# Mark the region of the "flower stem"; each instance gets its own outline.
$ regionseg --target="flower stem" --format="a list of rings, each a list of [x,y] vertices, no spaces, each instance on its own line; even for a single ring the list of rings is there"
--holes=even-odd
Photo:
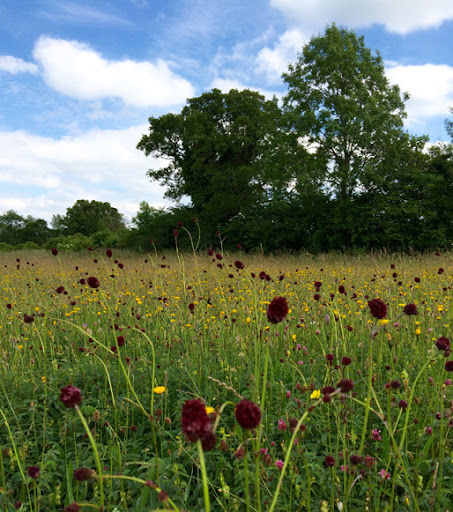
[[[207,474],[206,470],[204,454],[200,438],[197,441],[198,455],[199,455],[201,471],[202,475],[203,489],[205,508],[205,512],[210,512],[210,505]]]

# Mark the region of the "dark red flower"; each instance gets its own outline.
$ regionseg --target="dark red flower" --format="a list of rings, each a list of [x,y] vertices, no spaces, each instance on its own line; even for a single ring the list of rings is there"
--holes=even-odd
[[[80,481],[85,481],[89,480],[96,474],[94,470],[90,468],[84,467],[80,467],[76,469],[75,469],[73,473],[73,476],[75,480]]]
[[[317,301],[319,301],[321,297],[319,294],[314,294],[313,299]]]
[[[238,260],[237,259],[234,263],[235,267],[239,269],[244,269],[245,267],[244,263]]]
[[[399,404],[398,402],[398,407],[404,410],[407,408],[408,404],[405,400],[400,400]]]
[[[9,303],[5,306],[9,309],[12,309],[12,304]]]
[[[453,371],[453,360],[449,360],[451,361],[446,361],[444,366],[445,370],[449,372]]]
[[[209,451],[213,449],[214,449],[217,440],[215,432],[209,431],[202,437],[201,441],[202,443],[202,447],[204,451]]]
[[[81,510],[81,506],[76,503],[77,502],[73,502],[73,503],[66,506],[63,512],[78,512]]]
[[[327,395],[333,393],[335,390],[336,389],[332,386],[326,386],[322,388],[321,391],[324,394],[322,395]]]
[[[352,454],[350,457],[350,461],[352,465],[357,465],[361,463],[363,459],[362,458],[362,457],[358,455]]]
[[[263,280],[265,280],[267,275],[266,272],[262,271],[259,274],[259,278]]]
[[[257,404],[253,402],[246,399],[243,399],[236,405],[235,412],[236,419],[241,427],[245,429],[251,429],[255,428],[259,425],[261,418],[261,413],[260,409]]]
[[[437,273],[440,275],[444,272],[444,270],[441,266],[441,268],[439,268]]]
[[[40,468],[36,466],[31,466],[27,468],[27,473],[31,479],[37,479],[39,476],[40,472]]]
[[[32,323],[34,321],[34,317],[30,315],[26,314],[24,314],[24,322],[27,323]]]
[[[120,335],[117,338],[117,342],[119,347],[121,347],[125,344],[125,340],[124,336]]]
[[[344,294],[346,293],[345,288],[343,285],[340,285],[338,289],[339,293]]]
[[[442,336],[440,337],[439,337],[435,344],[438,349],[442,351],[448,350],[450,346],[450,340],[447,338]]]
[[[407,315],[417,315],[418,311],[417,310],[417,306],[414,304],[407,304],[403,309],[403,313]]]
[[[318,291],[319,289],[322,285],[323,284],[319,281],[315,281],[314,284],[315,287]]]
[[[97,278],[93,276],[89,276],[87,280],[88,285],[92,288],[97,288],[100,286],[100,282],[99,282],[98,278]]]
[[[332,467],[335,465],[335,461],[333,456],[329,455],[328,454],[325,458],[323,463],[325,467]]]
[[[194,313],[195,305],[194,303],[190,303],[188,306],[190,313],[194,314],[192,313]]]
[[[82,398],[80,389],[70,385],[61,388],[60,398],[64,405],[69,408],[73,408],[76,405],[81,405]]]
[[[275,297],[267,307],[267,317],[270,322],[275,324],[281,322],[287,316],[289,309],[288,303],[285,297]]]
[[[204,437],[207,433],[211,431],[211,422],[206,412],[205,406],[200,399],[192,399],[185,402],[182,409],[182,430],[186,437],[190,442],[194,442]]]
[[[330,353],[329,353],[327,354],[326,355],[326,359],[331,365],[334,360],[334,355]]]
[[[165,502],[169,497],[168,493],[164,492],[166,491],[161,490],[158,494],[158,501],[161,502]]]
[[[346,356],[343,356],[342,361],[342,365],[347,366],[351,364],[351,358]]]
[[[112,250],[110,249],[106,249],[106,253],[107,257],[111,258],[113,253],[112,254]]]
[[[59,255],[58,254],[58,250],[56,248],[52,248],[51,251],[51,253],[55,256]]]
[[[215,256],[217,260],[222,260],[223,258],[223,256],[219,253],[218,252]]]
[[[348,379],[343,379],[339,381],[337,385],[341,390],[342,393],[346,393],[352,390],[354,386],[354,384],[352,380]]]
[[[382,319],[386,317],[387,313],[387,306],[382,300],[378,298],[379,299],[373,299],[369,301],[368,302],[368,307],[369,305],[370,312],[374,317],[378,319]]]
[[[400,389],[402,385],[400,381],[396,380],[394,380],[390,382],[390,387],[395,390]]]

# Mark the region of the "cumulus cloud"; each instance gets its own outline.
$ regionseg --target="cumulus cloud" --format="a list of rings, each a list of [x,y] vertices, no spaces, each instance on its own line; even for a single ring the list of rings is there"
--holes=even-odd
[[[48,86],[57,91],[73,98],[85,100],[92,100],[104,98],[119,98],[126,104],[137,107],[160,106],[166,106],[184,103],[187,98],[194,95],[194,89],[190,82],[173,72],[169,67],[168,63],[161,59],[157,59],[155,63],[126,60],[111,61],[104,58],[87,44],[42,36],[37,42],[34,48],[33,54],[41,69],[43,77]]]
[[[332,21],[354,28],[370,26],[374,24],[382,24],[387,31],[402,34],[406,34],[415,30],[437,27],[444,21],[453,19],[453,2],[449,0],[397,0],[338,0],[270,0],[270,5],[283,13],[292,24],[296,24],[306,30],[319,30]]]
[[[390,82],[399,85],[403,92],[408,92],[411,96],[406,105],[408,115],[407,124],[412,127],[419,127],[427,118],[437,116],[448,116],[450,106],[453,105],[453,67],[446,65],[423,64],[425,65],[395,65],[386,69],[386,73]]]
[[[292,29],[284,32],[278,39],[273,48],[265,47],[259,51],[256,61],[256,65],[255,72],[263,75],[269,81],[273,83],[279,83],[281,80],[281,74],[287,70],[289,63],[295,61],[299,52],[301,51],[303,46],[307,43],[309,38],[302,33],[299,29]]]
[[[136,215],[140,201],[145,200],[156,207],[167,204],[163,197],[164,191],[158,184],[150,182],[146,175],[147,169],[160,166],[164,162],[147,157],[135,148],[141,136],[147,129],[146,124],[121,130],[106,130],[94,129],[84,133],[60,138],[44,137],[24,131],[0,132],[0,146],[2,150],[0,157],[0,212],[11,208],[23,213],[50,218],[52,214],[62,213],[79,198],[108,201],[129,217]]]
[[[0,56],[0,72],[3,71],[13,74],[22,73],[30,73],[34,74],[38,73],[38,68],[36,64],[29,62],[27,62],[19,58],[13,56],[7,55],[5,56]]]
[[[210,89],[216,88],[220,90],[225,93],[229,92],[232,89],[236,89],[239,91],[246,89],[248,89],[256,91],[263,95],[268,100],[272,99],[274,95],[278,97],[281,95],[279,93],[251,86],[246,85],[239,81],[234,79],[222,78],[216,78],[211,82]]]

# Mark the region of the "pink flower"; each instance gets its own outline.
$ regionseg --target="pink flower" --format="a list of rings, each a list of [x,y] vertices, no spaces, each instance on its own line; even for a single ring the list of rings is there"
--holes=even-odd
[[[297,364],[300,366],[301,366],[305,363],[301,360],[299,360]]]
[[[372,440],[377,441],[382,441],[382,437],[380,436],[381,430],[377,429],[373,429],[375,430],[372,430],[371,435]]]
[[[278,430],[285,431],[287,430],[287,426],[284,420],[283,419],[279,419],[281,420],[278,420]]]
[[[275,461],[275,464],[277,468],[282,469],[284,464],[283,461],[284,460],[279,459]]]
[[[291,396],[291,392],[290,391],[286,391],[286,397],[288,400]]]
[[[431,426],[427,426],[425,430],[425,433],[430,435],[431,433],[432,435],[433,430]]]
[[[349,468],[348,465],[341,465],[340,468],[341,471],[346,472],[347,472]]]
[[[388,473],[385,469],[381,469],[378,474],[385,480],[389,480],[391,476],[389,472]]]

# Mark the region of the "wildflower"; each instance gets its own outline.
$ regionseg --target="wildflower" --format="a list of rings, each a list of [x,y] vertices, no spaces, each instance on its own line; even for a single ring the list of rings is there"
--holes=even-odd
[[[215,433],[211,431],[208,431],[201,439],[202,443],[202,447],[204,451],[209,451],[213,449],[215,447],[217,439]]]
[[[190,442],[194,442],[204,437],[207,433],[211,431],[211,422],[206,412],[205,407],[201,400],[197,399],[192,399],[185,402],[182,409],[182,430],[186,437]]]
[[[373,441],[382,441],[382,438],[380,434],[381,434],[381,430],[377,429],[373,429],[371,433],[371,437]]]
[[[32,315],[24,314],[24,318],[23,318],[25,323],[32,323],[34,321],[34,317]]]
[[[343,379],[338,382],[338,386],[341,390],[342,393],[346,393],[352,390],[354,386],[354,384],[352,380],[348,379]]]
[[[285,297],[275,297],[267,307],[267,317],[270,322],[275,324],[281,322],[287,316],[289,309],[288,303]]]
[[[321,390],[317,389],[319,390],[315,390],[311,393],[310,398],[312,399],[316,399],[320,398],[321,392]]]
[[[353,454],[353,455],[350,456],[350,461],[352,465],[357,465],[361,463],[363,459],[362,458],[361,456]]]
[[[445,362],[445,367],[444,365],[445,370],[450,372],[453,371],[453,360],[450,360]]]
[[[99,281],[96,277],[92,276],[91,276],[87,278],[87,283],[90,287],[95,289],[99,287],[100,286],[100,282]]]
[[[64,510],[64,512],[77,512],[81,510],[81,506],[79,505],[75,502],[73,502],[73,503],[66,506]]]
[[[191,302],[188,306],[190,313],[192,314],[194,313],[195,305],[192,303]]]
[[[334,358],[333,354],[329,353],[327,354],[326,355],[326,359],[331,365],[332,363],[334,359]]]
[[[161,394],[165,392],[166,391],[166,387],[164,386],[157,386],[153,388],[153,392],[156,394]]]
[[[73,475],[74,479],[78,481],[85,481],[89,480],[96,474],[94,470],[90,468],[85,467],[81,467],[74,470]]]
[[[345,355],[342,359],[342,365],[347,366],[351,364],[351,358],[346,356]]]
[[[435,344],[436,344],[436,346],[439,350],[444,351],[449,350],[450,346],[450,340],[447,338],[443,336],[439,337]]]
[[[386,469],[382,469],[377,473],[385,480],[389,480],[391,477],[390,473],[385,470]]]
[[[169,497],[169,496],[165,491],[161,490],[158,494],[158,501],[161,502],[165,502]]]
[[[409,316],[410,315],[416,315],[418,314],[417,307],[415,304],[407,304],[403,309],[403,313]]]
[[[405,410],[407,408],[408,404],[405,400],[400,400],[399,404],[398,402],[398,407],[402,409],[403,410]]]
[[[275,461],[275,464],[277,468],[282,469],[284,465],[284,463],[282,459],[279,459]]]
[[[52,255],[57,256],[58,254],[58,250],[56,248],[52,248],[51,251]]]
[[[335,463],[334,457],[330,455],[327,455],[325,458],[323,463],[325,467],[333,467]]]
[[[39,476],[40,472],[40,468],[36,466],[29,466],[27,469],[27,473],[31,479],[37,479]]]
[[[81,405],[82,398],[80,389],[75,387],[71,385],[61,388],[60,398],[66,407],[71,408],[75,407],[75,405]]]
[[[335,390],[336,389],[332,386],[325,386],[325,387],[321,389],[321,391],[323,394],[324,395],[328,395],[334,392]]]
[[[339,293],[342,294],[346,294],[345,287],[342,285],[340,285],[338,289]]]
[[[208,405],[205,409],[207,414],[209,415],[215,413],[215,409],[213,407],[209,406]]]
[[[425,429],[425,433],[429,435],[431,435],[433,431],[433,430],[431,426],[427,426]]]
[[[370,310],[370,312],[374,317],[378,319],[382,319],[386,317],[387,313],[387,305],[380,299],[373,299],[367,302]]]
[[[244,263],[238,260],[237,259],[234,263],[235,267],[239,269],[244,269],[245,267]]]
[[[286,431],[287,430],[287,426],[284,420],[283,419],[279,419],[278,422],[278,430],[282,431]]]
[[[106,249],[106,253],[107,257],[111,258],[112,256],[112,250],[110,249]]]
[[[236,419],[241,427],[245,429],[251,429],[255,428],[259,425],[261,418],[261,412],[259,407],[253,402],[246,399],[242,399],[237,405],[235,409],[235,413]]]

